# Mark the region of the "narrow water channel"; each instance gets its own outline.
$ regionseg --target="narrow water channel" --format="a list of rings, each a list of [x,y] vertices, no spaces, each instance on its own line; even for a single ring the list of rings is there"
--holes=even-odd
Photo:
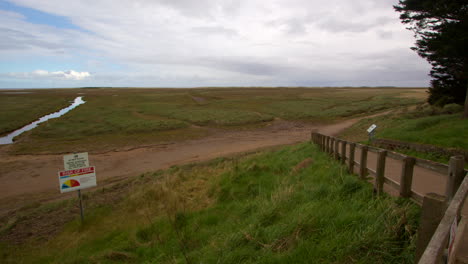
[[[73,103],[69,106],[51,114],[44,116],[30,124],[27,125],[11,133],[4,137],[0,137],[0,145],[11,144],[13,143],[13,139],[17,136],[36,127],[41,123],[53,118],[57,118],[65,114],[76,107],[80,105],[85,103],[81,96],[80,97],[76,97]]]

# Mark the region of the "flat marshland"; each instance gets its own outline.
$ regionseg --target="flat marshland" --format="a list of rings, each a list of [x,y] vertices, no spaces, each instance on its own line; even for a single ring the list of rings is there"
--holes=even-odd
[[[50,120],[35,129],[16,138],[16,143],[8,150],[15,154],[54,153],[81,151],[100,151],[113,150],[120,147],[131,147],[159,142],[207,137],[215,129],[231,129],[253,128],[266,125],[275,120],[283,120],[322,123],[330,123],[356,116],[365,115],[398,107],[412,105],[423,102],[425,95],[424,89],[383,88],[379,89],[365,88],[230,88],[182,89],[89,88],[87,89],[31,90],[24,94],[0,93],[0,112],[8,114],[2,116],[0,135],[5,133],[28,123],[64,105],[78,96],[83,96],[86,103],[57,119]]]
[[[410,117],[426,101],[425,89],[383,88],[207,88],[185,89],[99,88],[28,90],[24,94],[0,91],[0,111],[5,111],[0,129],[2,135],[68,105],[78,95],[87,102],[59,118],[52,119],[17,137],[14,144],[0,146],[0,176],[3,180],[0,199],[0,253],[2,262],[10,263],[311,263],[412,263],[420,209],[410,202],[386,196],[375,198],[370,185],[345,172],[344,168],[308,142],[286,147],[270,147],[308,141],[311,130],[334,135],[340,133],[364,142],[363,133],[370,122],[378,122],[380,133],[391,136],[399,133],[390,131],[400,125],[408,130],[407,137],[429,127],[411,123],[427,117]],[[62,153],[89,151],[91,164],[97,167],[98,187],[84,191],[86,222],[81,226],[75,196],[58,194],[56,173],[63,166]],[[453,115],[453,127],[463,129],[465,125]],[[445,141],[457,140],[457,134],[452,132]],[[436,123],[446,126],[446,117],[440,117]]]

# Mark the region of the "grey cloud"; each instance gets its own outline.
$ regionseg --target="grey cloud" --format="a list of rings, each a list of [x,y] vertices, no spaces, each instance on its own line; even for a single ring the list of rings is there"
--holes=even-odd
[[[211,57],[209,58],[205,57],[198,60],[200,66],[210,67],[215,69],[219,69],[236,73],[252,75],[259,76],[285,76],[292,75],[303,72],[304,69],[294,66],[286,65],[286,63],[280,59],[276,58],[266,58],[244,57]]]
[[[329,20],[324,21],[318,25],[320,28],[334,33],[349,32],[357,33],[359,32],[363,32],[367,31],[370,27],[369,25],[357,23],[347,22],[331,19],[327,19]]]
[[[407,50],[396,49],[379,52],[371,52],[359,54],[354,54],[352,59],[359,60],[367,60],[378,61],[384,63],[392,63],[399,64],[404,61],[424,61],[424,59],[420,58],[415,52],[411,51],[408,46]],[[428,64],[422,64],[425,68]]]
[[[278,66],[250,60],[238,59],[239,58],[234,59],[208,58],[204,58],[202,64],[216,68],[231,71],[245,74],[256,75],[272,75],[277,74],[284,71],[286,68],[282,66]]]
[[[331,0],[324,1],[310,0],[247,1],[227,0],[131,0],[94,0],[93,5],[86,1],[77,0],[63,5],[60,0],[39,1],[35,0],[10,0],[20,5],[64,16],[83,28],[85,32],[58,29],[44,25],[35,25],[19,17],[1,18],[0,33],[0,51],[15,59],[13,50],[19,50],[31,56],[31,65],[45,54],[63,52],[72,61],[79,61],[87,53],[86,59],[107,61],[97,69],[84,69],[94,72],[85,82],[97,81],[111,85],[172,86],[184,83],[193,86],[212,84],[239,85],[355,85],[392,80],[396,81],[409,78],[420,78],[424,83],[429,69],[423,61],[408,49],[415,41],[400,23],[389,2],[378,0],[357,0],[353,1]],[[355,34],[334,34],[347,32]]]
[[[294,35],[299,35],[307,33],[306,26],[307,22],[308,23],[307,19],[293,18],[289,19],[283,20],[275,20],[265,23],[265,25],[270,27],[277,28],[281,30],[287,34]]]
[[[191,29],[191,31],[202,35],[208,34],[209,35],[224,35],[230,37],[238,35],[238,33],[236,30],[223,27],[195,27]]]
[[[393,33],[390,31],[381,30],[377,31],[377,36],[378,34],[379,38],[384,39],[391,39],[393,37]]]
[[[189,58],[182,59],[182,58],[161,57],[157,58],[139,58],[133,61],[137,63],[167,65],[175,66],[176,65],[198,67],[210,68],[210,69],[226,71],[236,73],[261,76],[268,76],[290,74],[301,70],[298,68],[290,66],[286,66],[279,60],[263,59],[252,57],[224,57],[218,56],[208,57]]]
[[[289,34],[297,34],[299,35],[307,33],[305,23],[297,19],[291,19],[286,25],[288,26],[285,28],[285,32]]]
[[[62,50],[64,46],[60,44],[53,43],[44,41],[35,36],[34,35],[19,31],[5,28],[0,28],[0,36],[2,36],[2,40],[0,43],[0,50],[25,50],[34,47],[44,48],[45,49],[58,51]]]
[[[394,19],[386,17],[381,17],[372,21],[360,22],[355,22],[337,19],[338,18],[329,18],[321,21],[316,24],[321,29],[331,32],[336,33],[348,32],[357,33],[364,32],[374,28],[383,26],[394,21]]]
[[[201,0],[197,1],[187,0],[158,0],[160,1],[155,1],[177,10],[186,15],[193,16],[193,15],[197,16],[201,16],[209,14],[208,13],[208,9],[210,5],[208,0]]]
[[[219,0],[215,1],[211,0],[199,0],[195,1],[191,0],[158,0],[156,1],[150,1],[150,3],[158,2],[181,13],[182,14],[189,17],[193,17],[209,19],[213,17],[213,12],[219,11],[223,11],[228,14],[237,12],[240,4],[236,1],[230,0]]]
[[[284,19],[279,19],[266,22],[265,25],[270,27],[277,28],[288,34],[295,34],[302,35],[307,33],[307,27],[310,25],[316,25],[321,30],[322,30],[334,33],[340,33],[345,32],[358,33],[365,32],[374,28],[381,27],[396,21],[394,18],[386,17],[382,17],[362,22],[357,22],[344,19],[346,18],[327,16],[326,12],[320,15],[313,15],[311,14],[299,17]]]

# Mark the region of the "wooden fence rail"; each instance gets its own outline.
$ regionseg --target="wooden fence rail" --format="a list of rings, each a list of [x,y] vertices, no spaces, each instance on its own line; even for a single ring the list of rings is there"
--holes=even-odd
[[[348,160],[348,169],[350,173],[354,173],[354,166],[357,165],[359,169],[358,174],[361,179],[365,180],[369,174],[374,177],[374,190],[377,195],[383,194],[383,186],[385,184],[398,191],[400,197],[409,198],[416,202],[417,204],[422,205],[425,194],[421,194],[412,189],[414,167],[418,166],[447,176],[447,180],[445,196],[448,207],[443,218],[431,239],[418,263],[422,264],[437,263],[441,263],[444,256],[444,251],[448,246],[448,240],[450,228],[454,221],[459,222],[460,215],[460,211],[468,193],[468,177],[464,176],[468,173],[464,168],[464,158],[460,156],[451,157],[449,165],[439,163],[408,156],[395,152],[343,140],[333,137],[314,132],[311,135],[311,140],[320,147],[321,150],[329,154],[343,164]],[[385,164],[387,158],[398,160],[402,162],[401,174],[398,182],[385,176]],[[376,153],[377,159],[376,170],[368,169],[367,162],[368,152]],[[450,263],[454,261],[453,252],[456,252],[457,246],[456,244],[454,250],[446,256]],[[355,154],[356,148],[360,149],[361,153],[359,162],[355,161]],[[464,227],[464,223],[468,220],[462,219],[461,224],[460,232]],[[349,151],[348,158],[346,156],[347,145],[349,145]],[[456,234],[460,237],[462,234]]]

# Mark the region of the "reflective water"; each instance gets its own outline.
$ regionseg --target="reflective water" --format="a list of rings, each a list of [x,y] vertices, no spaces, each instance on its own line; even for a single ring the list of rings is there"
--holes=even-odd
[[[0,137],[0,145],[8,144],[12,144],[13,142],[14,137],[15,137],[38,126],[41,123],[53,118],[57,118],[63,115],[78,106],[85,103],[81,96],[76,98],[75,98],[74,102],[69,106],[60,110],[60,111],[41,117],[40,119],[13,132],[4,137]]]

